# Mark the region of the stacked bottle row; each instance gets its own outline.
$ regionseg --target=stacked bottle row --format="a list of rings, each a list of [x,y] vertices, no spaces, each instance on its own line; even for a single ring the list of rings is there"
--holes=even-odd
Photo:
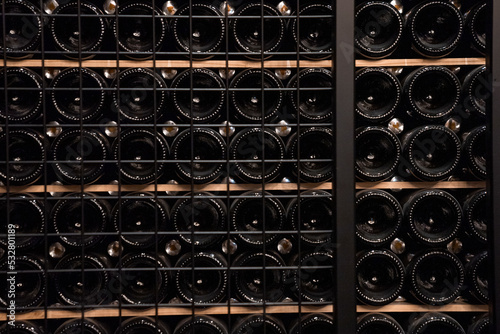
[[[60,5],[54,0],[45,1],[43,11],[38,8],[40,2],[27,0],[19,1],[10,0],[5,3],[6,31],[2,33],[5,43],[3,53],[10,57],[26,57],[38,53],[42,39],[46,38],[44,54],[64,55],[75,58],[87,58],[99,54],[116,55],[117,51],[132,58],[143,58],[170,59],[177,54],[194,58],[206,58],[231,52],[260,60],[276,54],[294,57],[299,53],[308,58],[329,58],[332,54],[334,23],[334,12],[329,1],[301,1],[300,6],[292,2],[272,0],[243,3],[228,1],[159,1],[129,0],[119,4],[112,0],[104,1],[69,1]],[[357,1],[355,21],[355,45],[358,53],[368,58],[381,58],[389,56],[406,40],[411,41],[411,48],[419,55],[426,57],[445,57],[462,44],[474,47],[472,54],[485,54],[486,5],[484,1],[471,6],[472,1],[465,1],[461,8],[454,3],[446,1],[398,1]]]

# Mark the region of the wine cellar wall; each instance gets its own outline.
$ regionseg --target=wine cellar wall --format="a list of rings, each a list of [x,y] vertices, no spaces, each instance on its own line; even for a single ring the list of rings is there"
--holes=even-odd
[[[0,48],[3,65],[0,71],[0,333],[173,333],[274,333],[278,334],[335,333],[497,333],[494,271],[497,253],[494,205],[497,162],[491,155],[498,121],[492,110],[495,49],[490,24],[493,3],[477,0],[332,1],[328,0],[230,0],[6,0],[1,3]]]

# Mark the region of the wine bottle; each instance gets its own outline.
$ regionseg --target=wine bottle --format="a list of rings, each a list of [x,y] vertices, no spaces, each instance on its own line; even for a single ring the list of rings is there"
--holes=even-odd
[[[42,108],[43,94],[42,90],[44,86],[43,78],[37,73],[27,68],[8,67],[10,68],[5,68],[0,71],[0,88],[4,93],[0,95],[0,121],[12,123],[29,123],[39,118],[41,114]],[[5,80],[7,85],[5,88]]]
[[[234,18],[231,20],[230,25],[232,32],[232,38],[233,44],[238,51],[245,53],[245,56],[256,59],[266,58],[270,57],[272,52],[278,52],[283,43],[286,27],[285,21],[281,16],[280,11],[267,3],[255,2],[249,2],[238,7],[234,14]],[[270,15],[273,18],[265,18]]]
[[[414,7],[405,15],[406,23],[406,28],[409,32],[413,50],[425,57],[444,57],[453,51],[458,45],[464,30],[464,20],[462,15],[458,8],[450,1],[439,0],[437,1],[428,1],[420,3]]]
[[[42,334],[44,333],[40,327],[37,323],[30,321],[20,320],[16,320],[12,325],[7,322],[3,322],[5,323],[0,327],[0,334]]]
[[[489,268],[488,257],[488,253],[486,250],[475,255],[465,267],[466,275],[466,283],[468,295],[474,300],[478,301],[481,303],[487,304],[489,300],[488,285]]]
[[[212,248],[222,241],[223,235],[213,233],[227,230],[226,223],[227,208],[223,201],[212,194],[207,192],[199,192],[191,194],[187,193],[184,197],[177,200],[172,209],[171,220],[176,230],[179,234],[180,239],[189,245],[193,245],[202,248]]]
[[[101,325],[103,324],[92,318],[84,317],[86,318],[77,318],[68,320],[62,324],[55,330],[54,334],[70,334],[74,333],[97,334],[108,334],[108,331]]]
[[[316,3],[308,3],[301,6],[298,11],[297,16],[291,23],[293,37],[298,51],[306,57],[314,59],[324,59],[332,56],[332,52],[334,41],[332,34],[334,30],[334,13],[330,2],[326,1],[321,1]]]
[[[167,87],[161,76],[150,69],[144,68],[130,68],[120,72],[112,84],[113,91],[112,94],[113,104],[112,108],[119,113],[123,121],[139,123],[152,123],[156,120],[157,122],[162,119],[168,96],[166,89]]]
[[[94,53],[99,51],[103,43],[108,24],[103,12],[90,1],[73,1],[63,2],[53,11],[53,15],[49,25],[50,33],[57,48],[63,54],[71,58],[77,58],[86,59],[94,56]]]
[[[398,322],[392,317],[386,314],[382,313],[368,313],[358,317],[357,324],[356,334],[369,334],[373,333],[396,334],[405,334],[404,330]]]
[[[282,82],[270,71],[266,69],[247,69],[237,74],[230,83],[229,96],[232,108],[234,108],[236,117],[240,120],[247,123],[259,123],[263,121],[269,122],[275,119],[281,111],[284,100],[284,94],[281,89],[283,86]]]
[[[487,240],[488,217],[489,207],[487,199],[487,193],[485,189],[480,189],[469,194],[466,199],[463,206],[465,227],[468,234],[476,241],[483,244],[486,244]]]
[[[201,315],[196,316],[190,316],[183,319],[178,323],[173,333],[176,334],[206,333],[207,334],[227,334],[229,333],[226,325],[220,320],[216,318],[209,316]]]
[[[172,157],[175,162],[175,170],[177,175],[186,182],[203,183],[209,183],[219,178],[223,171],[224,163],[226,159],[226,144],[224,138],[215,130],[208,128],[190,128],[183,131],[175,137],[172,147]]]
[[[287,214],[287,219],[293,231],[300,231],[300,233],[294,234],[294,237],[300,238],[301,241],[310,246],[317,246],[331,242],[333,237],[334,221],[334,207],[331,193],[321,190],[309,190],[301,193],[300,198],[293,198],[289,203],[286,210]]]
[[[463,265],[455,255],[445,250],[435,249],[428,249],[413,257],[406,271],[406,276],[408,287],[412,296],[422,303],[432,305],[443,305],[453,302],[459,295],[464,285],[465,273]]]
[[[412,117],[428,122],[435,122],[440,121],[450,116],[459,103],[461,94],[461,85],[459,80],[455,74],[448,68],[440,66],[429,66],[418,68],[409,74],[405,79],[403,83],[404,96],[408,112]]]
[[[51,224],[62,242],[67,245],[75,247],[91,247],[101,242],[105,235],[98,234],[106,231],[110,215],[110,206],[108,202],[91,193],[74,193],[64,196],[68,198],[59,200],[54,206],[51,213]],[[86,234],[91,232],[91,235]]]
[[[3,308],[10,307],[12,302],[15,301],[15,309],[18,311],[28,311],[40,305],[44,302],[46,293],[47,279],[45,264],[43,259],[34,254],[28,254],[24,255],[17,255],[14,260],[10,257],[4,256],[0,264],[0,278],[4,285],[0,292],[0,303]],[[12,290],[15,290],[15,297],[11,298]],[[16,272],[15,276],[8,275],[9,272]],[[15,268],[12,268],[12,263],[14,263]],[[15,280],[11,280],[13,276]]]
[[[469,325],[467,332],[467,334],[487,334],[491,332],[490,329],[490,325],[489,314],[486,313],[484,314],[473,318],[473,322]]]
[[[170,279],[170,272],[164,269],[170,268],[170,264],[166,258],[161,254],[133,253],[129,253],[122,258],[121,265],[118,278],[122,287],[120,290],[122,301],[127,303],[141,305],[154,304],[161,303],[169,291]]]
[[[324,68],[308,68],[302,70],[297,74],[291,78],[287,86],[288,89],[296,89],[287,92],[289,104],[295,113],[295,117],[307,122],[329,122],[333,114],[333,102],[332,95],[333,91],[332,84],[333,80],[331,71]]]
[[[81,129],[70,128],[63,131],[56,138],[53,142],[51,148],[51,158],[54,162],[52,166],[59,180],[65,182],[72,184],[88,184],[97,180],[104,174],[106,164],[105,162],[108,158],[110,151],[109,143],[106,137],[100,132],[96,130],[87,128]]]
[[[394,238],[402,226],[403,214],[402,207],[394,196],[384,190],[374,189],[361,191],[356,194],[356,235],[357,239],[364,243],[373,247],[385,244]]]
[[[472,48],[480,53],[484,55],[486,52],[487,32],[488,12],[488,8],[485,1],[480,1],[469,10],[465,14],[465,26],[466,34],[470,42]]]
[[[327,314],[321,313],[310,313],[312,314],[307,314],[295,319],[292,323],[289,329],[288,333],[293,334],[308,334],[327,333],[331,333],[335,332],[334,320],[332,316]]]
[[[27,185],[32,183],[40,178],[44,169],[43,162],[46,158],[46,142],[42,136],[37,132],[31,129],[26,128],[14,128],[0,133],[0,147],[4,148],[0,150],[0,181],[7,185]]]
[[[8,58],[26,58],[32,56],[34,52],[38,50],[41,41],[42,23],[40,9],[29,1],[23,0],[4,0],[2,7],[2,12],[0,24],[0,52],[3,56],[5,52]]]
[[[379,181],[389,178],[394,174],[399,164],[401,156],[401,144],[398,137],[391,131],[387,128],[378,126],[358,127],[355,133],[355,172],[358,179],[372,182]]]
[[[150,334],[170,334],[171,331],[168,325],[163,321],[161,319],[148,317],[133,317],[127,319],[121,323],[115,332],[115,334],[135,334],[139,333]]]
[[[65,256],[56,264],[55,269],[58,271],[54,273],[53,280],[56,294],[59,301],[67,305],[84,305],[88,307],[91,305],[98,305],[102,303],[110,303],[113,298],[103,298],[103,296],[109,297],[110,293],[109,289],[110,274],[107,270],[112,266],[109,261],[103,254],[96,254],[88,252],[84,254],[76,252]]]
[[[117,166],[122,179],[127,182],[138,184],[144,184],[152,182],[161,177],[167,168],[167,160],[169,156],[169,148],[166,140],[160,133],[147,128],[131,128],[122,131],[118,138],[116,138],[113,144],[113,157],[117,162]]]
[[[231,333],[234,334],[258,333],[277,334],[285,334],[286,332],[285,328],[281,320],[275,317],[268,315],[252,314],[254,315],[249,315],[241,319],[235,324]]]
[[[287,272],[288,279],[291,283],[291,291],[301,300],[312,302],[324,302],[333,300],[334,292],[335,273],[334,268],[335,259],[332,253],[324,251],[313,251],[293,256],[290,262],[290,266],[296,267],[296,269],[292,269]]]
[[[291,167],[291,174],[305,182],[323,182],[331,179],[334,167],[333,163],[334,141],[333,131],[329,128],[323,127],[304,127],[290,137],[286,145],[287,156],[294,161]]]
[[[410,195],[403,206],[405,218],[405,225],[411,237],[420,243],[429,246],[438,246],[445,245],[456,237],[459,232],[462,222],[463,216],[462,207],[456,198],[448,192],[437,189],[420,190]]]
[[[468,169],[473,176],[478,179],[487,179],[487,163],[486,159],[488,147],[487,134],[485,125],[483,125],[472,129],[472,130],[464,135],[462,151]]]
[[[237,299],[243,302],[259,303],[268,302],[277,302],[282,301],[285,297],[285,269],[264,269],[266,267],[280,267],[284,266],[284,260],[275,252],[267,249],[265,253],[255,251],[242,253],[233,260],[231,273],[233,282],[231,286],[235,289]],[[259,267],[263,269],[256,270],[255,271],[254,267]]]
[[[50,86],[50,98],[60,120],[64,122],[70,122],[74,123],[94,121],[102,115],[103,111],[106,107],[107,94],[106,90],[108,86],[104,79],[100,75],[94,71],[86,68],[68,68],[57,74]]]
[[[139,59],[152,57],[152,53],[160,50],[167,34],[168,26],[167,22],[160,9],[152,6],[150,2],[139,0],[131,0],[123,4],[119,5],[117,17],[113,23],[113,30],[115,38],[118,42],[120,48],[131,58],[137,58]]]
[[[250,191],[245,193],[239,198],[233,201],[230,208],[229,217],[232,228],[238,232],[237,239],[246,245],[258,248],[262,248],[264,244],[268,246],[277,241],[280,235],[275,232],[282,230],[285,218],[285,210],[280,201],[267,192]]]
[[[217,252],[207,252],[187,253],[180,257],[174,267],[188,270],[177,270],[175,278],[175,283],[177,296],[186,303],[203,304],[217,303],[221,301],[226,297],[228,281],[227,272],[227,262],[223,255]],[[220,268],[218,271],[213,268]]]
[[[202,68],[195,68],[186,70],[177,75],[171,85],[174,90],[171,95],[173,104],[176,112],[183,121],[190,122],[191,120],[196,123],[210,123],[220,118],[223,106],[225,105],[225,84],[221,77],[211,70]]]
[[[361,120],[373,123],[377,123],[386,121],[393,117],[400,104],[402,96],[402,88],[398,79],[393,73],[382,67],[370,67],[358,70],[355,75],[355,106],[356,114]]]
[[[15,232],[15,244],[16,250],[22,251],[32,249],[39,245],[43,240],[43,234],[45,231],[47,217],[45,212],[50,210],[47,203],[47,209],[42,200],[36,198],[31,194],[11,194],[8,202],[4,197],[0,203],[0,231],[4,232],[13,227]],[[8,244],[8,237],[0,237],[0,244],[7,248]],[[23,234],[40,234],[40,236],[23,236]]]
[[[272,130],[265,128],[245,128],[234,136],[230,144],[229,155],[231,160],[235,160],[234,165],[235,173],[242,181],[253,183],[270,182],[279,176],[283,167],[283,161],[285,153],[285,146],[281,138]]]
[[[457,321],[447,314],[435,312],[430,312],[419,315],[413,316],[406,333],[409,334],[445,333],[450,334],[465,334],[463,327]]]
[[[186,4],[177,9],[171,24],[178,51],[188,52],[188,56],[195,58],[208,58],[212,57],[214,53],[218,52],[226,39],[226,28],[224,16],[216,4],[219,2],[199,1],[190,5]],[[190,20],[189,16],[197,16]],[[181,18],[176,16],[186,16]],[[208,16],[203,19],[202,16]]]
[[[487,86],[488,84],[486,70],[486,66],[480,66],[469,72],[465,78],[462,87],[463,106],[465,110],[471,114],[478,116],[482,118],[486,117],[486,101],[491,94]]]
[[[443,180],[452,175],[455,171],[460,160],[461,152],[461,144],[459,139],[453,131],[444,126],[438,125],[428,125],[415,128],[404,135],[402,141],[404,161],[407,169],[417,178],[424,181],[434,181]]]
[[[380,1],[366,1],[356,7],[355,22],[355,41],[356,51],[363,56],[372,59],[378,59],[386,57],[392,54],[398,46],[402,36],[403,30],[403,19],[398,9],[393,6],[392,2]]]
[[[154,246],[164,239],[164,235],[156,234],[160,231],[165,231],[169,223],[170,209],[168,205],[163,199],[155,198],[154,193],[140,192],[130,194],[122,197],[120,201],[114,207],[111,215],[115,231],[120,233],[122,241],[127,245],[138,248],[146,248]]]

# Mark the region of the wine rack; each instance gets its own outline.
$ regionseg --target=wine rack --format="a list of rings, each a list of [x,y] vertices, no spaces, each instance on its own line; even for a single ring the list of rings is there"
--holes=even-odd
[[[336,329],[340,333],[355,333],[356,315],[375,313],[397,314],[402,319],[411,313],[441,312],[469,319],[470,315],[493,311],[492,326],[497,328],[498,298],[493,294],[490,306],[460,300],[445,305],[435,306],[398,300],[382,306],[355,304],[355,262],[356,242],[353,224],[337,224],[333,222],[354,222],[356,214],[354,204],[355,192],[362,190],[383,190],[409,193],[421,189],[435,189],[467,192],[487,188],[497,202],[500,197],[494,174],[500,175],[498,161],[494,160],[487,180],[466,179],[430,182],[413,179],[371,182],[354,181],[354,70],[367,67],[401,68],[405,69],[426,66],[463,67],[470,68],[486,65],[490,68],[496,69],[490,53],[483,57],[474,52],[453,52],[450,56],[433,59],[411,53],[408,59],[400,49],[396,55],[377,60],[367,59],[345,50],[346,45],[353,47],[354,4],[338,1],[318,1],[332,4],[336,11],[333,56],[326,59],[310,59],[306,53],[295,51],[293,40],[287,40],[283,47],[284,51],[258,52],[252,55],[256,59],[249,59],[236,50],[216,51],[212,59],[199,59],[195,51],[183,52],[173,49],[150,51],[148,59],[131,59],[130,53],[119,49],[119,42],[107,36],[105,41],[109,47],[103,51],[93,51],[96,57],[87,58],[79,39],[75,60],[64,57],[65,52],[54,51],[52,42],[45,38],[38,49],[28,52],[35,56],[24,59],[12,59],[4,47],[0,51],[3,55],[3,68],[30,68],[45,77],[42,90],[44,103],[40,117],[31,124],[16,123],[6,120],[0,126],[4,130],[28,127],[47,135],[49,141],[54,141],[48,134],[55,125],[47,123],[54,120],[48,95],[51,91],[50,82],[59,69],[74,68],[88,68],[100,73],[119,72],[126,69],[149,69],[158,73],[162,70],[209,69],[220,73],[231,70],[241,71],[247,69],[292,70],[285,81],[306,68],[332,69],[332,106],[337,112],[333,119],[322,123],[311,123],[295,119],[289,120],[286,126],[299,133],[302,128],[318,126],[333,129],[335,146],[331,161],[337,161],[332,181],[312,183],[297,179],[254,183],[236,182],[216,182],[201,184],[183,182],[175,176],[176,183],[167,182],[168,178],[159,178],[147,184],[131,184],[123,181],[123,177],[118,175],[112,183],[106,176],[90,184],[79,182],[72,184],[53,183],[57,178],[51,172],[53,162],[45,158],[41,161],[44,170],[39,180],[31,184],[16,185],[11,182],[0,185],[0,200],[8,207],[18,195],[31,194],[34,200],[52,204],[65,199],[81,199],[81,215],[85,215],[83,203],[88,200],[78,194],[94,194],[97,200],[105,199],[117,204],[128,196],[141,193],[156,201],[168,199],[171,210],[174,201],[188,197],[195,199],[195,193],[212,193],[227,206],[227,221],[231,203],[238,198],[247,198],[246,192],[265,192],[264,198],[276,198],[286,203],[295,197],[300,201],[305,191],[327,191],[336,210],[332,217],[332,226],[327,232],[337,237],[333,246],[335,262],[329,269],[335,270],[336,285],[333,289],[334,301],[312,301],[292,295],[289,291],[286,300],[252,303],[233,299],[235,284],[230,281],[226,299],[205,305],[192,302],[181,302],[171,294],[164,301],[133,305],[115,297],[112,303],[100,305],[96,303],[73,305],[50,304],[47,296],[42,305],[16,312],[15,321],[33,320],[45,327],[49,321],[90,318],[105,322],[109,319],[120,322],[131,317],[147,317],[178,322],[179,317],[214,316],[227,322],[229,329],[236,323],[236,316],[259,314],[285,319],[287,328],[291,318],[320,313],[334,316]],[[163,233],[156,225],[153,234],[158,243],[144,250],[124,247],[126,251],[166,254],[165,239],[160,246],[158,240],[167,235],[167,243],[175,233],[171,230]],[[45,226],[39,250],[49,263],[57,263],[59,258],[48,255],[58,235]],[[156,121],[159,114],[154,110],[153,122],[141,124],[128,123],[115,114],[115,129],[150,127],[159,133],[160,127],[172,125]],[[178,130],[198,128],[229,129],[227,123],[216,121],[204,124],[176,120]],[[271,128],[279,127],[278,120],[246,122],[239,120],[230,121],[237,131],[246,127]],[[229,119],[233,111],[229,101],[231,78],[223,78],[225,87],[218,89],[226,94],[221,119]],[[74,128],[80,131],[89,128],[103,128],[103,123],[93,122],[85,123],[81,120],[72,124],[57,124],[62,130]],[[288,237],[296,234],[299,239],[304,232],[301,228],[294,232],[285,227],[278,235]],[[489,225],[489,244],[494,245],[499,238],[497,229]],[[120,228],[115,232],[103,232],[104,237],[115,236],[120,240],[128,233]],[[121,275],[123,257],[120,251],[114,260],[116,272]],[[265,245],[258,248],[247,247],[251,251],[276,251],[276,245]],[[177,255],[167,257],[173,263],[164,271],[175,274]],[[293,252],[304,253],[308,248],[293,240]],[[68,252],[86,254],[93,249],[66,247]],[[4,306],[0,311],[0,324],[9,321],[9,315]],[[100,15],[111,21],[120,18],[118,11]],[[227,27],[234,16],[228,12],[220,18]],[[224,238],[233,238],[238,234],[228,225]],[[194,254],[198,250],[192,245],[183,245],[183,252]],[[56,15],[42,10],[38,15],[43,19],[49,20]],[[282,92],[308,92],[300,86],[296,89],[281,87]],[[163,90],[154,84],[153,110],[158,103],[156,92]],[[499,246],[488,249],[496,264]],[[286,264],[285,269],[300,271],[302,264]],[[107,91],[121,90],[110,86],[114,79],[112,74],[107,80]],[[203,17],[189,12],[184,18],[192,21]],[[286,20],[300,19],[300,14],[287,13]],[[46,263],[44,270],[46,275],[53,272],[52,264]],[[275,270],[264,263],[253,270]],[[264,105],[264,86],[256,90]],[[498,119],[489,120],[493,129],[500,128]],[[45,285],[49,294],[56,294],[51,282]],[[226,35],[223,49],[231,47],[230,37]],[[182,4],[197,4],[198,0],[178,0]],[[235,161],[227,155],[224,170]],[[219,269],[231,275],[231,264]],[[155,152],[153,162],[156,168],[161,161]],[[172,19],[164,12],[152,17]],[[490,291],[495,291],[498,281],[490,282]],[[232,138],[222,137],[228,148]],[[86,15],[70,14],[79,21]],[[85,91],[80,77],[78,92]],[[193,98],[194,87],[192,82],[188,90]],[[37,0],[23,0],[40,7]],[[48,34],[49,27],[44,25],[41,32]],[[224,254],[227,259],[235,259],[236,255]],[[191,154],[190,165],[195,164],[196,158]],[[101,246],[96,252],[111,251]],[[164,78],[170,88],[173,79]],[[498,220],[497,213],[491,221],[491,225]],[[4,90],[6,100],[11,87]],[[81,233],[82,238],[96,233]],[[6,75],[1,75],[0,79],[7,83]],[[187,233],[193,239],[198,232]],[[167,137],[168,145],[172,146],[172,138]],[[115,137],[107,136],[110,142],[116,141]],[[297,2],[315,3],[311,0],[302,0]],[[169,94],[176,89],[164,88]],[[0,162],[8,166],[14,161]],[[105,165],[115,162],[108,158]],[[253,18],[261,19],[263,12]],[[499,145],[493,142],[492,151]],[[263,236],[269,233],[264,226]],[[291,136],[284,135],[284,143]],[[294,161],[283,159],[288,165]],[[168,169],[168,176],[176,175]],[[89,2],[101,5],[99,0]],[[1,238],[7,237],[2,229]],[[302,164],[300,156],[295,162]],[[215,251],[222,253],[220,245]],[[157,4],[164,1],[147,1]],[[351,113],[338,110],[353,110]],[[262,166],[267,161],[262,157]],[[6,17],[2,10],[2,21]],[[121,168],[119,158],[117,164]]]

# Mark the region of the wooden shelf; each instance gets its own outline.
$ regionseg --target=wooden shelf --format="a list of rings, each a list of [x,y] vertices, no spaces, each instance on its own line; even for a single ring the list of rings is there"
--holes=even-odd
[[[222,184],[212,184],[194,185],[194,187],[188,184],[175,185],[171,184],[123,185],[96,184],[82,186],[78,185],[42,185],[20,186],[10,186],[10,193],[36,193],[53,192],[57,193],[76,192],[106,192],[110,191],[115,192],[120,191],[124,192],[153,191],[163,192],[167,191],[174,192],[207,191],[207,192],[230,191],[257,191],[263,189],[262,184]],[[419,189],[428,188],[451,189],[475,189],[484,188],[486,185],[485,181],[444,181],[442,182],[360,182],[356,183],[356,189]],[[270,183],[265,185],[264,189],[267,191],[293,191],[299,189],[299,185],[294,183]],[[331,182],[323,183],[300,183],[300,190],[331,190],[333,186]],[[0,194],[7,193],[7,187],[3,186],[0,189]]]
[[[441,306],[433,306],[427,305],[413,304],[406,302],[393,302],[391,304],[379,307],[376,306],[360,305],[357,306],[357,312],[361,313],[376,312],[392,313],[417,312],[488,312],[488,305],[477,305],[469,304],[462,302],[453,303]]]
[[[81,62],[81,67],[96,68],[116,68],[117,65],[121,68],[139,67],[176,68],[219,68],[259,68],[263,67],[270,68],[291,68],[324,67],[328,68],[332,67],[332,60],[326,60],[316,61],[308,60],[300,60],[298,65],[296,60],[265,60],[263,66],[260,61],[244,60],[211,60],[193,61],[192,64],[187,60],[146,60],[142,61],[128,60],[120,60],[117,64],[117,60],[85,60]],[[376,66],[387,67],[422,66],[436,65],[449,66],[478,65],[485,65],[485,58],[446,58],[444,59],[393,59],[371,60],[356,60],[355,67],[372,67]],[[8,60],[4,61],[4,65],[8,67],[50,67],[55,67],[59,68],[76,67],[80,67],[80,62],[73,60],[65,59],[61,60],[47,59],[43,61],[39,59],[28,59],[26,60]]]

